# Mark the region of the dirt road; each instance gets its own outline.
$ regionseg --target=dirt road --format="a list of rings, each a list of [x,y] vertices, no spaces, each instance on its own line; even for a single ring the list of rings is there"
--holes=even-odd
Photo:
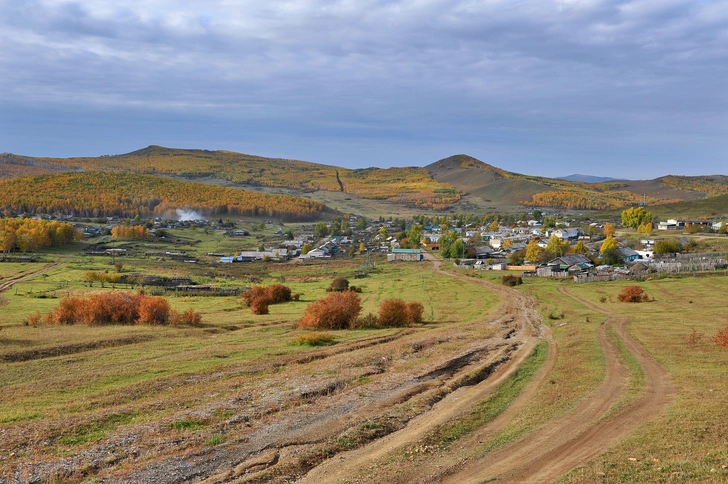
[[[599,329],[599,340],[607,360],[606,378],[595,393],[586,400],[573,412],[543,427],[523,440],[468,464],[464,469],[449,476],[444,482],[463,483],[492,479],[496,479],[500,482],[552,482],[570,470],[594,457],[616,443],[630,432],[648,420],[658,415],[669,401],[673,391],[667,373],[626,331],[627,318],[615,315],[601,307],[571,293],[566,287],[562,286],[560,292],[593,310],[611,316]],[[647,388],[643,396],[637,401],[608,416],[609,410],[626,391],[626,369],[619,359],[617,349],[607,335],[607,329],[613,325],[616,333],[644,369]]]
[[[569,414],[545,425],[525,438],[488,454],[484,457],[463,462],[463,455],[437,455],[438,471],[406,467],[401,473],[406,476],[398,482],[439,482],[462,483],[496,480],[500,482],[553,482],[570,470],[594,457],[616,443],[641,424],[659,414],[669,401],[672,390],[666,371],[645,352],[626,330],[627,318],[610,313],[605,309],[574,295],[565,287],[560,287],[561,293],[596,311],[610,316],[599,328],[598,339],[606,357],[606,377],[598,389]],[[355,482],[376,480],[376,473],[370,472],[394,452],[416,442],[430,429],[464,412],[490,393],[521,362],[536,340],[522,335],[524,352],[496,375],[477,386],[463,391],[462,396],[444,400],[434,411],[422,416],[400,431],[365,447],[342,455],[312,470],[301,482]],[[544,381],[556,357],[556,349],[549,336],[551,350],[549,359],[527,388],[508,410],[466,439],[453,452],[492,438],[508,424]],[[627,391],[627,371],[606,331],[613,326],[616,333],[644,369],[647,388],[637,401],[609,414],[613,407]],[[534,321],[529,303],[522,293],[515,297],[517,310],[528,320]]]
[[[475,386],[460,389],[439,402],[431,411],[416,418],[403,429],[357,450],[344,453],[312,470],[300,483],[334,482],[354,482],[371,468],[395,452],[415,443],[436,427],[465,414],[494,392],[496,388],[516,370],[533,350],[537,343],[545,338],[549,344],[549,354],[546,362],[526,389],[508,409],[488,426],[488,430],[493,433],[504,427],[510,420],[529,400],[546,377],[555,362],[557,351],[550,333],[541,323],[541,319],[530,296],[506,287],[440,270],[440,262],[428,253],[429,258],[433,263],[433,270],[460,279],[467,284],[480,284],[499,294],[503,301],[502,314],[515,318],[520,321],[519,331],[512,336],[512,340],[518,342],[518,347],[511,356],[510,360],[487,379]],[[412,479],[418,472],[413,469],[413,473],[408,474]]]
[[[0,293],[1,293],[11,288],[18,283],[31,279],[39,275],[46,273],[55,268],[61,265],[61,263],[53,263],[47,265],[41,269],[14,279],[0,283]]]

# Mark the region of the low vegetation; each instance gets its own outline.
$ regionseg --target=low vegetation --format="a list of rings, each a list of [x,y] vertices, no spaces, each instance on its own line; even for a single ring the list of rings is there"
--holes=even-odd
[[[250,307],[253,314],[257,315],[268,314],[270,305],[291,301],[293,298],[292,293],[290,288],[281,284],[275,284],[268,287],[256,286],[242,293],[241,297],[244,305]]]
[[[70,325],[76,324],[95,325],[138,324],[161,325],[172,323],[176,325],[180,324],[199,325],[202,317],[191,308],[186,311],[181,315],[171,310],[169,304],[165,298],[147,296],[140,292],[117,291],[119,292],[105,292],[91,295],[85,298],[79,297],[69,297],[61,299],[56,309],[42,316],[42,320],[45,324]],[[37,312],[28,316],[26,322],[30,325],[36,325],[41,321],[41,313]]]
[[[649,298],[645,291],[641,287],[637,286],[629,286],[622,289],[617,297],[618,301],[623,302],[630,302],[635,303],[644,302],[649,300]]]

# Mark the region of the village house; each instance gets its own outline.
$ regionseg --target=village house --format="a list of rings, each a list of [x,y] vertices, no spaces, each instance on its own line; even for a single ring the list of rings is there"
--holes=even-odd
[[[422,254],[420,249],[411,249],[393,248],[391,253],[387,254],[387,258],[388,262],[397,261],[419,261],[424,260],[424,254]]]

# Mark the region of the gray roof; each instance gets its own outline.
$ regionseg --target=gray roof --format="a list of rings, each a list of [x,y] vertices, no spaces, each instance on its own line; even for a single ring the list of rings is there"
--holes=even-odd
[[[554,264],[569,266],[581,264],[591,264],[591,260],[582,254],[576,254],[569,256],[563,256],[555,259],[549,262],[549,265]]]

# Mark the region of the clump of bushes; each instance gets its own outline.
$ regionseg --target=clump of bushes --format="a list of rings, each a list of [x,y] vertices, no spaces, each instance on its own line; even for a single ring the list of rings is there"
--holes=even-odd
[[[43,321],[47,324],[76,324],[99,325],[122,324],[141,324],[162,325],[171,323],[197,325],[201,324],[201,316],[191,308],[181,315],[171,309],[167,300],[162,297],[153,297],[147,296],[142,293],[120,292],[109,292],[91,295],[86,298],[78,297],[63,298],[56,309],[43,316]],[[40,322],[40,313],[36,313],[29,316],[26,320],[27,324],[35,325]]]
[[[302,317],[299,321],[299,328],[334,329],[344,329],[353,326],[362,309],[359,296],[355,293],[351,291],[344,291],[340,292],[332,292],[324,298],[307,306]]]
[[[299,322],[299,328],[332,329],[383,327],[397,327],[421,324],[423,320],[424,306],[418,302],[405,303],[402,299],[386,299],[380,305],[378,316],[370,313],[360,318],[361,306],[359,296],[352,291],[343,291],[341,292],[332,292],[325,298],[308,306]]]
[[[242,293],[241,297],[244,305],[250,307],[253,314],[269,314],[268,305],[291,301],[293,298],[290,288],[281,284],[276,284],[266,287],[256,286]]]
[[[503,276],[502,277],[502,284],[509,287],[513,287],[522,284],[522,278],[521,276],[509,275],[505,275]]]
[[[636,302],[634,303],[644,302],[648,301],[648,296],[642,288],[638,286],[628,286],[621,290],[618,296],[618,300],[621,302]]]
[[[402,299],[387,299],[380,304],[378,324],[384,327],[392,327],[407,326],[415,324],[421,324],[424,308],[422,304],[418,302],[405,303]]]

